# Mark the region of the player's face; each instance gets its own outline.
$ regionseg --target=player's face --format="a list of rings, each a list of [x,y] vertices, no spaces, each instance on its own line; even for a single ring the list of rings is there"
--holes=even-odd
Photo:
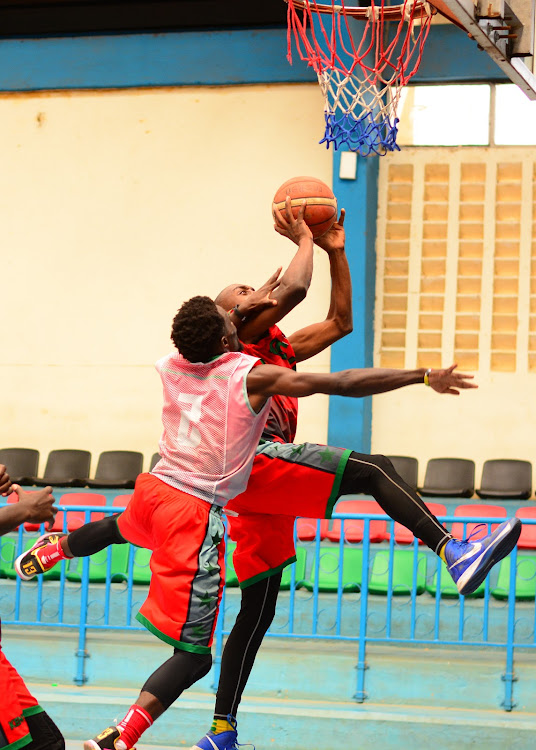
[[[219,298],[221,300],[224,307],[229,310],[233,308],[248,296],[255,291],[254,288],[248,285],[240,284],[232,284],[220,293]]]
[[[237,331],[235,326],[230,319],[229,314],[220,307],[218,309],[224,321],[224,339],[223,350],[236,352],[242,350],[242,346],[238,338]]]

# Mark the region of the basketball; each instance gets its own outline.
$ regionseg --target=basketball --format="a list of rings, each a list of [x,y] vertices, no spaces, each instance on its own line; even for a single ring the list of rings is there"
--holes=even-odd
[[[273,202],[284,215],[286,197],[290,195],[293,215],[297,217],[301,205],[304,199],[308,200],[304,216],[305,222],[310,228],[315,239],[327,232],[337,219],[337,201],[329,186],[315,177],[299,176],[290,179],[283,183],[275,194]]]

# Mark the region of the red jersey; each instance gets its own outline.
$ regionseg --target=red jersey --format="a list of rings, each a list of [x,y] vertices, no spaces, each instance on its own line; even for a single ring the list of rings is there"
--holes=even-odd
[[[261,437],[266,440],[288,443],[294,442],[297,426],[298,398],[275,394],[272,398],[272,403],[266,424]],[[296,359],[294,351],[289,341],[277,325],[273,325],[259,341],[255,343],[243,344],[243,352],[258,358],[265,364],[271,364],[296,370]]]

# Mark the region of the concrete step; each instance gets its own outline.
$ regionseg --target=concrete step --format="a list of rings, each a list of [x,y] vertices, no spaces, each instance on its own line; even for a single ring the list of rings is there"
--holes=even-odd
[[[253,742],[257,750],[333,750],[350,747],[362,750],[398,750],[402,747],[409,747],[413,750],[428,750],[432,747],[443,748],[447,746],[462,750],[526,750],[535,747],[536,714],[527,712],[481,711],[441,707],[384,705],[365,703],[247,698],[241,706],[239,717],[241,743]],[[115,720],[120,720],[133,700],[132,691],[112,688],[58,686],[53,688],[42,684],[29,684],[30,689],[34,692],[69,739],[68,750],[80,750],[82,740],[94,735]],[[163,750],[170,748],[190,747],[208,729],[212,716],[214,698],[211,693],[189,691],[154,724],[144,737],[148,744],[138,744],[138,750]]]

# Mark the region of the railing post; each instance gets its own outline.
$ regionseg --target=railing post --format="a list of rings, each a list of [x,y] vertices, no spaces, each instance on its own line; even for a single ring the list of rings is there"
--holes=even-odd
[[[89,592],[88,593],[89,583],[89,569],[90,557],[84,557],[83,561],[81,591],[80,618],[79,631],[78,648],[75,654],[77,661],[76,674],[74,678],[75,684],[82,686],[89,680],[85,672],[85,667],[86,659],[90,657],[86,649],[87,635],[87,619]]]
[[[510,561],[510,576],[509,581],[508,604],[507,636],[506,645],[506,669],[501,679],[505,682],[505,690],[504,699],[501,705],[503,706],[505,711],[511,712],[516,704],[513,700],[513,683],[518,680],[514,672],[514,650],[515,628],[516,585],[517,561],[517,547],[514,547],[509,559]]]
[[[366,700],[365,683],[365,672],[368,668],[366,662],[366,641],[368,609],[368,578],[370,558],[370,545],[369,532],[370,520],[366,517],[364,521],[363,544],[362,579],[361,590],[361,597],[358,650],[357,677],[357,690],[353,697],[355,701],[362,703]]]

